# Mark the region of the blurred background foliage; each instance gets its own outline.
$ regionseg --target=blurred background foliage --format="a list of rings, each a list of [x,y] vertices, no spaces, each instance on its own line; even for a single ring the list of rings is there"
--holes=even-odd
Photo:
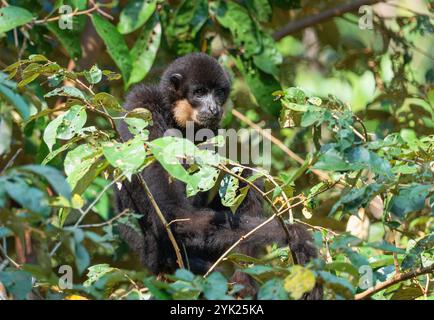
[[[222,125],[236,129],[253,125],[272,129],[273,136],[302,159],[316,159],[315,168],[331,172],[335,182],[344,177],[348,183],[342,188],[331,188],[294,213],[297,218],[315,226],[315,239],[325,263],[311,267],[327,286],[326,298],[350,298],[366,289],[359,286],[359,266],[369,265],[375,270],[375,279],[384,281],[396,275],[397,270],[430,266],[433,262],[433,199],[434,68],[433,7],[431,1],[355,1],[269,0],[218,1],[102,0],[2,0],[0,12],[0,140],[0,245],[0,297],[19,298],[147,298],[150,293],[158,298],[228,298],[237,293],[218,272],[205,280],[182,269],[168,279],[170,285],[148,275],[116,233],[116,223],[135,223],[116,220],[110,187],[113,183],[101,169],[74,198],[61,173],[68,167],[63,151],[78,142],[72,139],[74,132],[57,133],[57,138],[67,140],[67,147],[54,137],[45,139],[48,124],[73,104],[65,104],[67,98],[80,99],[80,89],[45,94],[58,86],[77,87],[77,78],[85,79],[90,91],[110,93],[99,100],[115,109],[131,86],[141,81],[156,83],[164,67],[178,56],[195,51],[203,51],[215,56],[231,74],[233,87]],[[300,173],[300,162],[277,143],[272,145],[271,173],[284,181],[287,176],[292,194],[311,194],[322,178],[306,165]],[[262,266],[266,262],[237,257],[250,266],[246,271],[262,284],[259,298],[270,299],[299,297],[286,273],[274,265]],[[373,295],[377,299],[433,299],[430,273],[395,284]],[[329,150],[337,150],[349,158],[361,141],[351,133],[354,128],[361,132],[366,129],[370,159],[358,167],[344,167]],[[69,291],[58,288],[59,265],[74,265],[74,289]],[[110,124],[97,114],[89,114],[90,121],[98,128],[94,138],[110,131]],[[73,228],[84,203],[92,205],[84,223],[98,228]],[[67,21],[58,11],[62,5],[72,6],[72,29],[61,29]],[[54,195],[70,198],[71,215],[62,218],[61,198],[52,199]],[[399,182],[388,185],[379,172],[390,170]],[[77,109],[72,124],[82,129],[85,116]],[[308,272],[295,270],[296,279],[310,279]],[[325,113],[313,96],[320,97],[331,113]],[[368,5],[367,11],[358,12],[361,5]],[[38,220],[28,212],[39,213]],[[30,57],[26,63],[16,62]],[[62,233],[57,229],[65,223]]]

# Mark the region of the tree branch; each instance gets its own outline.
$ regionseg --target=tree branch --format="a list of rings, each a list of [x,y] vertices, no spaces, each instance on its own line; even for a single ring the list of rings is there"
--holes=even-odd
[[[270,133],[264,130],[259,126],[253,122],[237,110],[233,109],[232,114],[239,119],[244,122],[260,134],[265,138],[273,143],[278,147],[286,154],[291,158],[301,165],[306,161],[291,150],[281,141]],[[325,181],[329,180],[329,176],[321,170],[312,169],[312,172],[316,174],[321,180]]]
[[[353,11],[358,10],[358,8],[364,5],[372,5],[385,0],[355,0],[357,1],[352,1],[333,8],[328,9],[318,14],[313,16],[309,16],[302,19],[296,21],[292,21],[287,24],[280,29],[274,32],[272,35],[275,40],[279,40],[289,34],[294,33],[308,27],[325,21],[331,18],[337,17],[349,12]]]
[[[131,213],[129,209],[126,209],[114,217],[104,222],[100,223],[90,224],[84,225],[80,225],[77,227],[82,228],[97,228],[106,226],[114,223],[114,222],[127,214]]]
[[[355,300],[361,300],[369,297],[374,294],[391,286],[397,283],[426,274],[434,272],[434,263],[431,266],[423,268],[419,268],[413,271],[405,273],[397,274],[392,278],[384,282],[380,283],[361,293],[355,295]]]
[[[318,191],[317,193],[312,195],[306,199],[303,199],[291,205],[289,205],[284,209],[273,214],[270,217],[242,236],[225,251],[215,262],[207,271],[204,276],[205,278],[225,259],[230,252],[234,249],[242,242],[248,238],[258,230],[286,212],[287,211],[292,209],[300,205],[323,192],[324,192],[334,186],[332,185],[323,190]]]
[[[140,183],[145,191],[150,201],[156,212],[158,217],[163,224],[165,228],[170,241],[171,241],[173,248],[174,248],[177,259],[178,266],[182,269],[184,268],[184,265],[180,249],[175,238],[173,233],[170,227],[170,223],[168,223],[164,215],[161,211],[158,205],[149,188],[141,174],[136,174],[137,178],[138,178]]]

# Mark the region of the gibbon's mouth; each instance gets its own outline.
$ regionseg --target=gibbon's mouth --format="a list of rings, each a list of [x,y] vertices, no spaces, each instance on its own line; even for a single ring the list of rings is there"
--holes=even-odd
[[[187,99],[183,99],[175,102],[172,110],[173,116],[178,126],[185,128],[188,121],[192,121],[202,127],[207,128],[212,128],[219,124],[221,117],[221,113],[217,116],[208,116],[204,114],[199,113],[196,109],[191,106]]]
[[[208,128],[212,129],[216,127],[219,123],[221,119],[221,114],[214,116],[210,116],[204,115],[199,113],[195,118],[195,122],[205,128]]]

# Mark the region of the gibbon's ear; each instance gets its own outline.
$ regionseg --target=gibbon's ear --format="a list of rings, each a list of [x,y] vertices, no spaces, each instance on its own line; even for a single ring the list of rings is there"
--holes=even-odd
[[[182,75],[178,73],[175,73],[170,76],[170,81],[176,90],[178,90],[180,87],[182,79]]]

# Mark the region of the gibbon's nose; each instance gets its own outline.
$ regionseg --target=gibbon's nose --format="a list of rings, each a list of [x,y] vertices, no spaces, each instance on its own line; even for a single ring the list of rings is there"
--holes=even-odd
[[[217,104],[213,103],[208,106],[209,110],[211,113],[211,114],[215,116],[218,115],[219,111],[219,106]]]

